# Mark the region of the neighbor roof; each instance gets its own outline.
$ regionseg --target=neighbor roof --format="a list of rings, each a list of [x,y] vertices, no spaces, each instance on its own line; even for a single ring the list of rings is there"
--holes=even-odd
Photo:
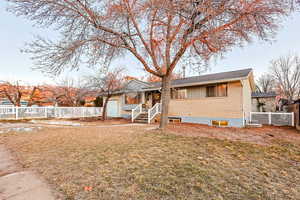
[[[248,77],[252,71],[251,67],[246,69],[233,71],[217,73],[204,75],[198,76],[189,77],[180,79],[176,79],[171,81],[171,86],[173,87],[178,86],[176,87],[191,85],[201,84],[218,82],[235,80],[239,80]],[[154,88],[161,87],[161,83],[159,82],[157,83],[152,83],[153,86],[151,87]]]
[[[260,92],[253,92],[252,94],[252,98],[267,98],[276,97],[277,96],[276,92],[272,92],[274,91],[270,92],[266,92],[268,93]]]

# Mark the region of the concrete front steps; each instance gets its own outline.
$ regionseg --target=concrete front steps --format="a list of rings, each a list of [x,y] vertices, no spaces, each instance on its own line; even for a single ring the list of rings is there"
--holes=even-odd
[[[134,123],[148,123],[148,112],[143,112],[140,114],[139,115],[134,121]]]

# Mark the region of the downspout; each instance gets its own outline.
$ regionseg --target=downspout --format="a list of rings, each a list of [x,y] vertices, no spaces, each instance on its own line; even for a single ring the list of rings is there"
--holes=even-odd
[[[245,127],[245,119],[244,106],[243,91],[244,85],[243,80],[240,80],[242,86],[241,93],[241,100],[242,104],[241,107],[243,119],[243,127]]]

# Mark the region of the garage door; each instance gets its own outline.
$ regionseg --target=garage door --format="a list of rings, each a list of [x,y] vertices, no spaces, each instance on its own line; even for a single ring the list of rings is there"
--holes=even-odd
[[[107,116],[110,117],[119,117],[118,101],[109,101],[107,107]]]

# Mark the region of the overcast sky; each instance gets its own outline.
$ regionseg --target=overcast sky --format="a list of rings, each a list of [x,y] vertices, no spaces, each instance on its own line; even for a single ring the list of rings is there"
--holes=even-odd
[[[0,80],[22,80],[28,83],[39,83],[50,82],[53,80],[37,71],[32,71],[33,62],[30,59],[28,54],[21,53],[20,50],[26,42],[32,41],[34,35],[43,35],[49,38],[56,38],[58,34],[50,30],[34,28],[32,23],[21,17],[17,17],[6,11],[6,3],[1,0],[0,5]],[[242,48],[235,48],[230,52],[226,54],[224,59],[211,63],[211,70],[207,73],[212,73],[253,67],[256,77],[268,70],[270,60],[289,53],[290,52],[300,53],[300,13],[298,13],[287,19],[280,30],[275,40],[272,44],[260,41],[256,41]],[[127,57],[125,58],[121,58],[115,65],[123,66],[127,68],[127,72],[133,76],[140,76],[144,73],[139,63],[133,58]],[[66,72],[61,76],[78,76],[93,72],[89,69],[83,68],[78,72]]]

